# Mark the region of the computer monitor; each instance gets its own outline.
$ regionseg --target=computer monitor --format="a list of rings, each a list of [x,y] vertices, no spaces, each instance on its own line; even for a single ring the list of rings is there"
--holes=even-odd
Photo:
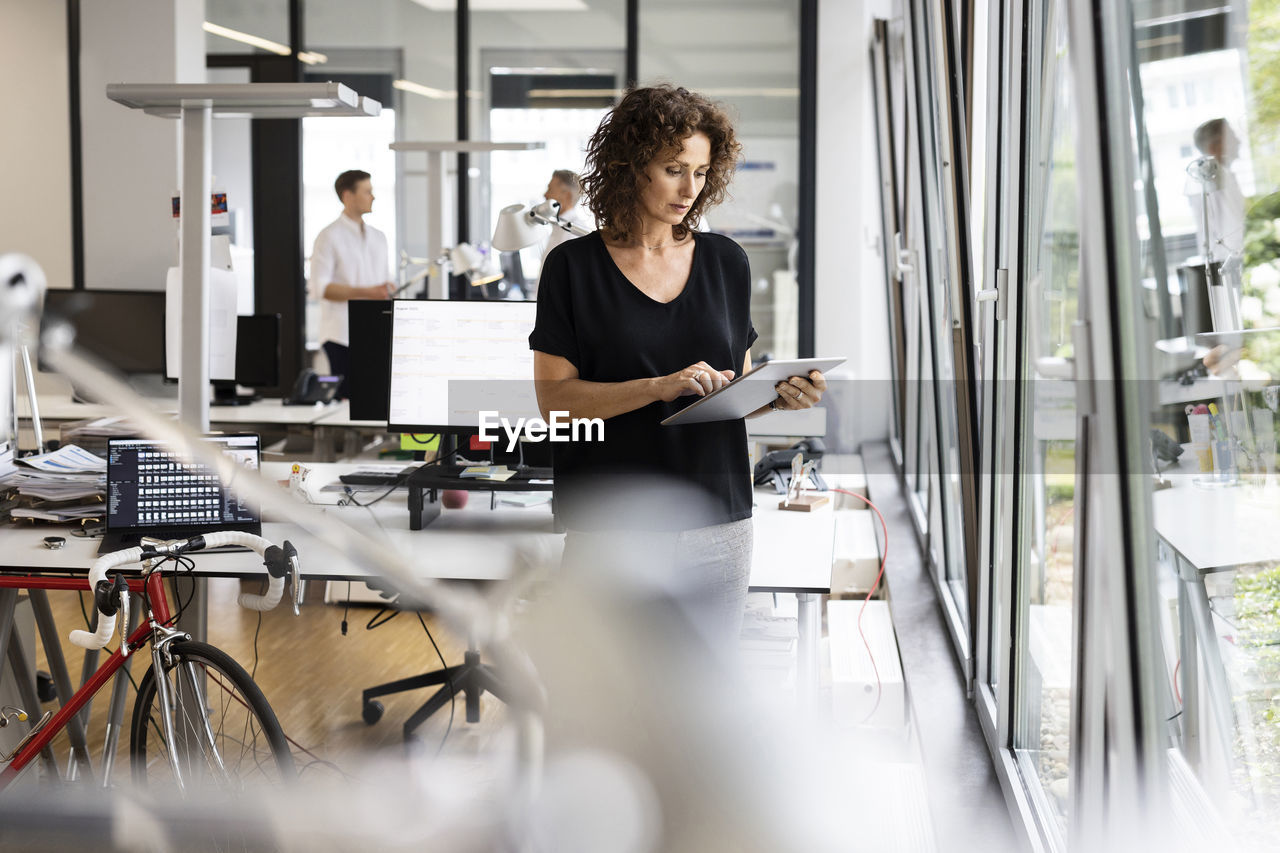
[[[238,315],[236,323],[235,380],[212,379],[215,405],[235,405],[250,402],[257,399],[257,395],[238,396],[236,389],[237,385],[252,388],[274,387],[279,385],[280,337],[281,315],[277,314]]]
[[[280,358],[280,336],[281,314],[238,315],[235,372],[235,382],[244,387],[272,387],[280,384],[279,366]]]
[[[346,382],[351,419],[358,420],[386,421],[388,417],[389,386],[392,328],[392,302],[388,300],[352,300],[347,302],[349,339],[349,368]]]
[[[494,411],[514,424],[516,419],[540,417],[533,380],[533,354],[527,342],[536,318],[536,303],[512,301],[397,300],[393,302],[388,420],[390,431],[411,433],[472,432],[479,427],[479,411]]]
[[[56,315],[70,322],[76,330],[75,345],[126,374],[161,374],[165,368],[165,293],[158,291],[95,290],[73,290],[51,289],[46,291],[44,309],[46,315]],[[48,367],[41,363],[40,370],[49,371]]]

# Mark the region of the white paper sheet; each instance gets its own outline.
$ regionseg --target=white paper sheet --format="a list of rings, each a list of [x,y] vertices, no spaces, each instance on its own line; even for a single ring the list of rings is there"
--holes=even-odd
[[[105,472],[107,464],[105,460],[73,444],[67,444],[47,453],[20,459],[19,463],[43,472],[52,473],[72,473]]]
[[[208,340],[209,352],[209,379],[214,380],[234,380],[235,366],[238,285],[234,272],[212,268],[208,272],[209,312]],[[181,272],[178,267],[170,267],[166,277],[166,375],[181,380],[182,304]]]

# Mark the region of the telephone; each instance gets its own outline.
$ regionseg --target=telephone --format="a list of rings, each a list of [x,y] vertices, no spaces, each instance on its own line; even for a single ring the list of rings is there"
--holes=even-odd
[[[1150,432],[1153,453],[1158,461],[1169,463],[1175,463],[1183,452],[1183,447],[1160,429],[1152,428]]]
[[[332,375],[324,376],[317,374],[312,368],[304,368],[300,372],[294,384],[291,394],[284,401],[284,405],[312,405],[316,403],[327,403],[333,400],[342,381],[342,377]]]
[[[753,478],[755,485],[773,484],[777,494],[785,494],[789,485],[792,460],[797,452],[801,453],[803,462],[821,460],[826,448],[819,438],[810,438],[798,442],[788,449],[773,451],[767,454],[755,464]],[[814,488],[819,491],[825,491],[829,488],[816,469],[811,475]]]

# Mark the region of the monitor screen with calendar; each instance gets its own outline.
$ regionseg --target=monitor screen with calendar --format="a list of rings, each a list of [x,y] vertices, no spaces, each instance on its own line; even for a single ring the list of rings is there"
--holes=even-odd
[[[109,529],[201,527],[222,528],[259,522],[258,508],[242,500],[225,487],[214,470],[187,460],[163,442],[146,439],[111,439],[108,449],[107,489],[107,525]],[[260,437],[252,434],[217,436],[206,438],[240,466],[256,472],[260,462]]]
[[[518,418],[540,417],[533,377],[533,354],[527,342],[536,318],[536,303],[515,301],[421,300],[396,300],[392,309],[388,421],[390,431],[417,433],[476,429],[481,411],[491,411],[514,422]]]

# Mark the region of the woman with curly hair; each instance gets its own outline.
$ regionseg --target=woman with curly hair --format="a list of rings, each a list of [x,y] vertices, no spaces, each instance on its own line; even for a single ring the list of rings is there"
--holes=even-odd
[[[604,421],[604,439],[554,444],[556,514],[566,528],[565,562],[641,552],[646,563],[671,566],[688,594],[709,605],[732,637],[740,624],[751,561],[752,485],[743,420],[664,427],[659,422],[684,406],[679,397],[709,394],[751,367],[750,347],[757,337],[749,315],[751,275],[744,250],[727,237],[697,230],[704,211],[723,200],[742,148],[722,107],[682,88],[662,85],[628,90],[590,139],[581,187],[600,230],[557,247],[547,256],[541,276],[535,329],[530,337],[540,409]],[[751,415],[814,406],[827,386],[817,371],[778,385],[778,398]],[[619,538],[623,531],[642,531],[641,538]]]

